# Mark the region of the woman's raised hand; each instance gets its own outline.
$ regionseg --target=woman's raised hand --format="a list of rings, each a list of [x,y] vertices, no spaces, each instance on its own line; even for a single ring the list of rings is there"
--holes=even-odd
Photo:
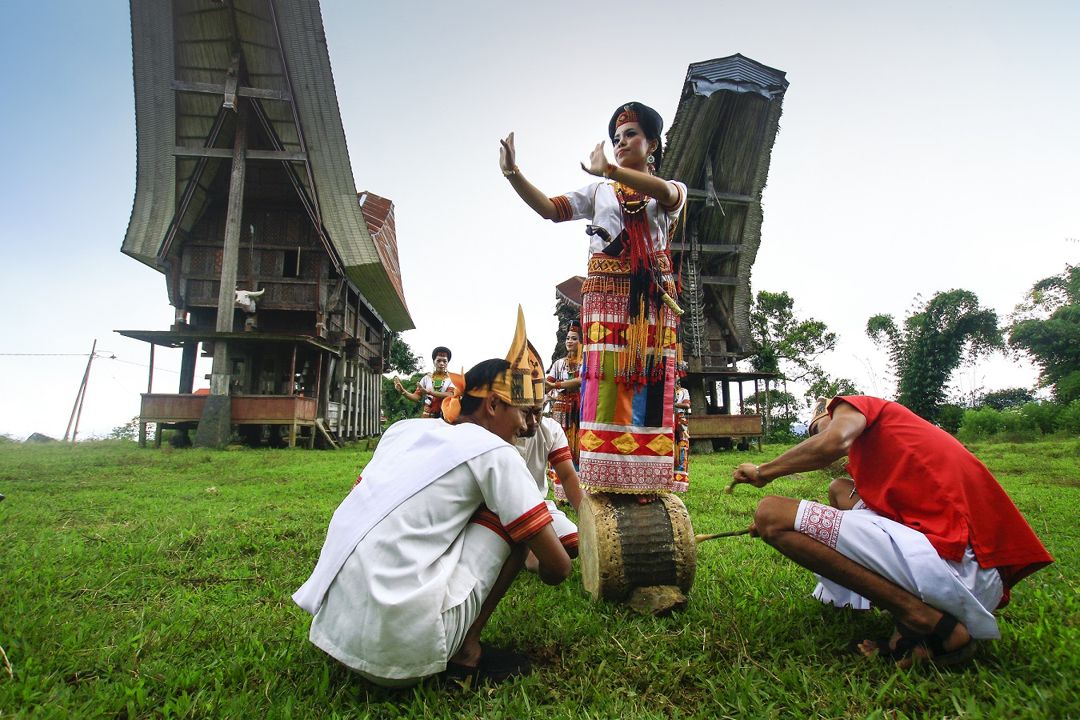
[[[501,170],[505,173],[514,171],[516,166],[516,154],[514,142],[514,133],[510,132],[508,136],[504,139],[500,140],[501,145],[499,162]]]
[[[604,142],[600,142],[595,147],[591,153],[589,159],[589,165],[581,163],[582,169],[595,176],[606,176],[610,164],[606,157],[604,149]]]

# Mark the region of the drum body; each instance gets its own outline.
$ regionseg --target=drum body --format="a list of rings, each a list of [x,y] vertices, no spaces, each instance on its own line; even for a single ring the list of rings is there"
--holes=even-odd
[[[584,587],[594,600],[624,601],[635,588],[658,586],[675,586],[685,594],[692,586],[696,568],[696,539],[686,507],[676,495],[664,492],[650,502],[641,503],[637,496],[625,494],[588,494],[582,500],[579,510],[579,553]]]

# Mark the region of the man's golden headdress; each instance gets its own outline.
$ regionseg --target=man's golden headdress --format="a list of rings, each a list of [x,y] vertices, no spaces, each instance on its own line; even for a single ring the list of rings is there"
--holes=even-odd
[[[539,354],[526,337],[525,324],[523,310],[519,304],[516,329],[513,341],[505,359],[509,362],[510,367],[496,379],[491,388],[466,388],[465,393],[472,397],[485,397],[493,393],[509,404],[519,407],[531,407],[543,402],[544,396],[544,378],[543,363]]]

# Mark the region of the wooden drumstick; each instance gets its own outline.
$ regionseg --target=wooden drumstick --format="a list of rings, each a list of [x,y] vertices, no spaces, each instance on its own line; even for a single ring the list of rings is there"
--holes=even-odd
[[[695,540],[699,543],[705,541],[718,538],[731,537],[748,534],[750,532],[750,528],[745,528],[743,529],[726,532],[710,534],[699,534],[695,536]]]

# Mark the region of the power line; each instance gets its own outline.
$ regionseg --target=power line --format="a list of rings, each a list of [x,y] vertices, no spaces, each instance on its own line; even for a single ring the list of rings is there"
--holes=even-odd
[[[0,357],[88,357],[88,353],[0,353]],[[115,354],[106,355],[99,352],[94,352],[94,359],[110,360],[120,363],[143,368],[149,368],[149,364],[125,360],[117,357]],[[154,371],[175,374],[179,374],[179,371],[155,366]]]
[[[89,354],[85,353],[0,353],[0,356],[40,357],[52,357],[61,356],[84,357],[88,357]]]

